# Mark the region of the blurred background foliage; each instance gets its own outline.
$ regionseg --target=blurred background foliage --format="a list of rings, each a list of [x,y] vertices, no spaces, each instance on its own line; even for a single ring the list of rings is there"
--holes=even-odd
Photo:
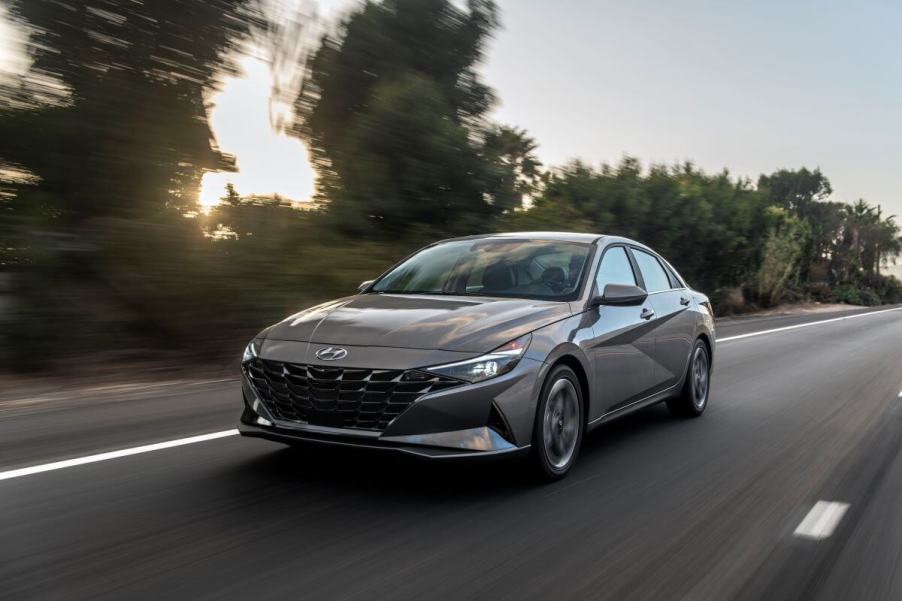
[[[632,158],[596,167],[580,162],[544,168],[535,157],[536,143],[525,130],[493,123],[487,116],[496,98],[477,70],[501,17],[491,0],[470,0],[465,9],[447,0],[388,0],[364,2],[347,15],[341,26],[321,38],[304,64],[293,132],[308,144],[319,179],[316,199],[303,208],[279,198],[242,197],[229,186],[219,204],[204,214],[197,205],[198,185],[204,171],[233,169],[233,160],[217,150],[204,99],[235,67],[235,58],[248,38],[273,29],[264,3],[250,0],[12,0],[7,11],[27,32],[31,66],[26,74],[0,82],[0,330],[4,365],[13,369],[76,369],[87,354],[109,360],[192,357],[194,361],[232,357],[245,339],[277,319],[323,299],[346,295],[419,246],[441,237],[503,230],[570,230],[625,235],[647,243],[667,257],[692,285],[710,294],[720,314],[807,300],[869,304],[902,302],[902,283],[880,273],[902,250],[896,219],[863,200],[848,205],[834,200],[828,179],[818,169],[785,169],[750,180],[727,173],[705,173],[691,164],[644,166]],[[287,36],[268,36],[283,45]]]

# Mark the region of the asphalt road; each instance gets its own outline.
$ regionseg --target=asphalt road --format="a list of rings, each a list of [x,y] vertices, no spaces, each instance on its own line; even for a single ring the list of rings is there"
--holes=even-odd
[[[272,443],[234,436],[3,480],[12,469],[232,428],[239,412],[240,393],[234,381],[98,390],[79,398],[30,399],[0,405],[0,599],[329,599],[480,599],[714,599],[902,599],[902,310],[749,336],[742,335],[829,319],[834,315],[740,319],[720,323],[711,404],[701,420],[675,420],[657,406],[600,428],[586,439],[578,465],[565,481],[537,486],[514,463],[447,465],[350,452],[292,451]],[[846,511],[817,523],[822,538],[803,538],[796,531],[819,501],[842,503]]]

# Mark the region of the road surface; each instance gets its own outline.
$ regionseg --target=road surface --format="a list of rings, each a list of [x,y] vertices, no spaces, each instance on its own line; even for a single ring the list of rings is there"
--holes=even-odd
[[[561,599],[663,600],[902,599],[902,311],[740,319],[720,323],[711,404],[701,420],[674,420],[658,406],[597,429],[585,441],[579,462],[566,480],[537,486],[514,463],[444,465],[352,452],[296,452],[269,442],[229,436],[124,456],[122,449],[233,429],[239,411],[240,393],[235,381],[100,391],[75,399],[36,399],[0,405],[0,599],[78,600],[83,599],[302,599],[306,600]],[[106,452],[104,460],[41,472],[49,464]]]

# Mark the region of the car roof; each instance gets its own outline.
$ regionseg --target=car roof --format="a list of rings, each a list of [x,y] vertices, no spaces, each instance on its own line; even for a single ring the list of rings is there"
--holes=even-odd
[[[589,233],[567,232],[527,231],[525,232],[509,232],[467,236],[443,240],[443,242],[455,240],[486,239],[517,239],[540,240],[585,243],[594,243],[605,236],[599,234]]]
[[[579,232],[541,231],[523,231],[521,232],[507,232],[466,236],[441,240],[433,244],[453,241],[464,240],[515,239],[554,241],[593,244],[598,244],[603,241],[607,244],[621,243],[641,248],[657,254],[654,250],[647,245],[632,239],[621,236],[603,234]]]

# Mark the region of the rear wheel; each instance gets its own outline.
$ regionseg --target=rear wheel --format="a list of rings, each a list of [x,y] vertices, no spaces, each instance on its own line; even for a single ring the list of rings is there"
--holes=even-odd
[[[696,417],[701,415],[707,406],[710,392],[710,358],[706,344],[700,338],[696,342],[690,359],[684,384],[679,396],[667,401],[668,408],[673,415],[681,417]]]
[[[552,370],[543,387],[537,409],[532,446],[532,461],[539,475],[545,479],[554,480],[564,477],[575,462],[581,444],[584,428],[584,405],[577,375],[566,366],[558,366]]]

